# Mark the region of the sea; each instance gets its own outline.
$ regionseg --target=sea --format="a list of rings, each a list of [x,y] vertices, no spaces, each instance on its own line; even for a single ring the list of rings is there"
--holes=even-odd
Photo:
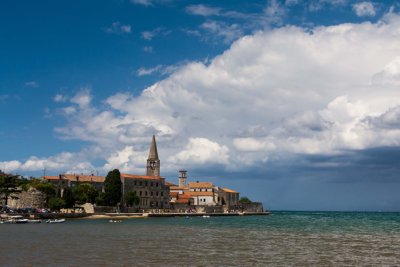
[[[104,219],[81,219],[69,220],[61,224],[0,224],[0,266],[400,266],[400,213],[370,212],[296,212],[274,211],[268,216],[203,217],[145,218],[124,220],[120,223],[112,223]]]

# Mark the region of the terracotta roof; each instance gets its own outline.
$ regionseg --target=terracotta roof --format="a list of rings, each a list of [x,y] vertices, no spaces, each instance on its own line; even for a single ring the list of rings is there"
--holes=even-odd
[[[173,197],[177,197],[179,193],[177,192],[170,192],[170,196]]]
[[[177,203],[189,204],[190,203],[190,199],[178,199],[174,202]]]
[[[101,176],[88,175],[72,174],[62,174],[61,177],[62,180],[67,180],[75,182],[75,181],[84,182],[96,182],[103,183],[105,179],[105,177]],[[61,178],[58,176],[44,176],[43,178],[47,180],[58,180]]]
[[[238,193],[238,192],[227,188],[223,188],[223,191],[230,193]]]
[[[187,190],[188,188],[189,187],[184,187],[174,186],[170,186],[170,190]]]
[[[215,194],[212,192],[192,192],[191,190],[190,195],[193,196],[212,196]]]
[[[213,186],[214,185],[210,182],[189,182],[189,187],[192,188],[212,188]]]
[[[59,176],[43,176],[44,179],[49,180],[58,180],[59,178]]]
[[[178,199],[188,199],[192,198],[192,194],[189,194],[186,193],[178,195]]]
[[[162,177],[158,176],[150,176],[142,175],[126,174],[121,174],[121,177],[128,179],[141,179],[154,180],[158,180],[163,179]]]
[[[169,187],[173,186],[177,186],[177,185],[166,181],[165,184],[167,186],[171,186]]]
[[[68,180],[73,181],[77,181],[77,176],[79,182],[99,182],[103,183],[105,179],[105,177],[101,176],[88,175],[70,174],[64,174],[63,173],[62,178],[66,178]]]

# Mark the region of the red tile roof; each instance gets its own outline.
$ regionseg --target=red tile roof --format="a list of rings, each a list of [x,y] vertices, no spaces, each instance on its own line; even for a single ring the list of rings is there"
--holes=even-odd
[[[170,196],[173,197],[177,197],[179,193],[177,192],[170,192]]]
[[[122,177],[126,179],[142,179],[153,180],[157,180],[164,179],[163,177],[157,176],[150,176],[142,175],[126,174],[121,174],[121,178]]]
[[[166,180],[165,185],[167,186],[171,186],[169,187],[174,186],[176,187],[177,185],[170,182],[167,182]]]
[[[174,186],[170,186],[170,190],[187,190],[188,188],[189,187],[184,187]]]
[[[177,199],[175,202],[175,203],[188,204],[190,203],[190,199]]]
[[[192,197],[195,196],[212,196],[215,194],[212,192],[192,192],[191,190],[190,194]]]
[[[192,188],[212,188],[213,186],[214,185],[210,182],[189,182],[189,187]]]
[[[238,192],[227,188],[223,188],[223,191],[230,193],[238,193]]]
[[[63,175],[57,176],[44,176],[43,178],[47,180],[59,180],[61,176],[61,179],[75,182],[77,181],[82,182],[93,182],[104,183],[105,177],[101,176],[88,175],[74,174],[61,174]]]

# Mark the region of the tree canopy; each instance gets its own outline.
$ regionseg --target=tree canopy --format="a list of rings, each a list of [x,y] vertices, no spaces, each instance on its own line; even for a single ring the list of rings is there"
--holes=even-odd
[[[10,197],[14,199],[18,199],[19,198],[15,195],[22,191],[18,188],[18,183],[19,175],[11,175],[3,173],[1,173],[0,178],[0,194],[1,200],[2,198],[7,206],[8,202],[8,198]]]
[[[120,173],[118,169],[114,169],[114,170],[109,172],[106,177],[105,180],[104,184],[105,194],[105,203],[111,206],[115,206],[119,203],[121,202],[122,193],[121,190],[122,186]]]
[[[128,192],[125,197],[125,202],[128,207],[130,206],[130,207],[134,205],[138,205],[140,201],[140,198],[137,196],[135,191],[131,191],[133,192]]]
[[[90,184],[86,183],[82,183],[77,186],[73,189],[73,195],[74,199],[77,204],[83,204],[88,202],[93,204],[94,203],[97,196],[98,196],[98,192],[95,187]]]
[[[248,197],[244,196],[245,197],[241,197],[239,200],[239,203],[247,204],[248,203],[252,203],[252,202]]]

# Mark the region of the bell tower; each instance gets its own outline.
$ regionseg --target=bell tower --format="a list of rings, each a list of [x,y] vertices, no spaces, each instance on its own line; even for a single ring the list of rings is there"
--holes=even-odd
[[[157,148],[155,136],[153,134],[152,140],[151,147],[150,145],[149,155],[147,160],[147,164],[146,175],[149,176],[160,176],[160,160],[159,160]]]
[[[179,187],[181,187],[182,188],[187,186],[187,171],[185,170],[179,170]]]

